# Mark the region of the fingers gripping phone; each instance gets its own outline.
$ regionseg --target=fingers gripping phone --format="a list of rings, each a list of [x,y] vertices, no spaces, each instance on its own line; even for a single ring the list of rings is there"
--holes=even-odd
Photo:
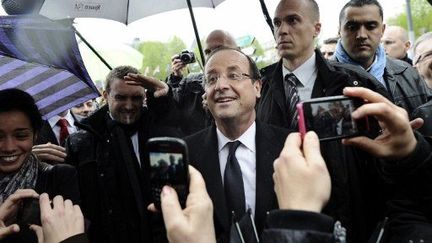
[[[351,118],[351,113],[354,111],[364,103],[362,99],[343,96],[334,96],[330,97],[327,97],[312,99],[297,104],[297,109],[299,117],[299,130],[303,138],[307,131],[315,131],[321,141],[334,140],[344,138],[365,135],[369,129],[368,119],[367,118],[355,120]]]
[[[160,194],[163,186],[168,185],[174,188],[178,195],[180,203],[183,209],[185,206],[186,200],[188,193],[189,184],[188,161],[188,156],[187,145],[182,139],[169,137],[158,137],[149,139],[146,145],[146,157],[150,165],[150,184],[153,203],[157,209],[160,209]]]

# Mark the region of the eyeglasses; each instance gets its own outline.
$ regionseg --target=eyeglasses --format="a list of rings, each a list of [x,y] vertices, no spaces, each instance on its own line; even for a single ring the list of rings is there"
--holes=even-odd
[[[427,58],[432,56],[432,50],[425,52],[418,56],[418,58],[414,61],[414,65],[416,65],[422,61],[423,61]]]
[[[234,72],[230,72],[224,75],[223,75],[215,73],[213,74],[208,74],[205,76],[206,84],[206,85],[211,86],[216,84],[219,79],[223,76],[224,77],[229,81],[232,82],[237,82],[241,81],[245,79],[250,79],[251,76],[249,74],[243,73]]]

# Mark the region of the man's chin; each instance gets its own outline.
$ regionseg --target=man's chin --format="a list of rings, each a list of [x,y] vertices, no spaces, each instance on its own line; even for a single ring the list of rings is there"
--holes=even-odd
[[[127,125],[129,125],[135,123],[138,119],[140,117],[136,116],[123,116],[119,117],[119,119],[115,119],[122,124]]]

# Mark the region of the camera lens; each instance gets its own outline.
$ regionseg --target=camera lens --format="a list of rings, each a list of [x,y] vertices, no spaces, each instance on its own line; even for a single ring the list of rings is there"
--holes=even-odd
[[[186,64],[192,63],[195,62],[195,56],[193,52],[185,51],[183,51],[183,52],[179,54],[179,57],[182,62]]]

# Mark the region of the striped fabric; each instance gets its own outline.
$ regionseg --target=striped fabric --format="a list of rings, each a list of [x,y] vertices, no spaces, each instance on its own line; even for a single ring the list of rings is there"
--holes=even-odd
[[[99,96],[97,89],[91,80],[85,68],[80,54],[71,22],[67,24],[60,24],[39,16],[26,17],[20,16],[0,16],[0,90],[10,88],[18,88],[24,90],[33,96],[44,118],[47,119],[80,103]]]

